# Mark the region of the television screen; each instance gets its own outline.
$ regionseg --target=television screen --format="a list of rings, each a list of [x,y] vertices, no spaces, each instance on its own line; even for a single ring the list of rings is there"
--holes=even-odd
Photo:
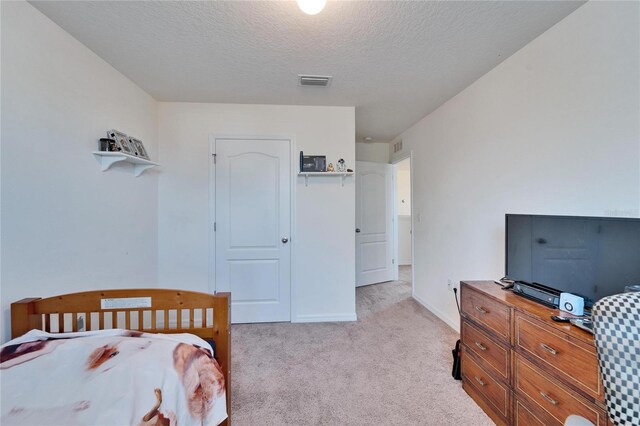
[[[624,292],[625,286],[640,284],[640,219],[527,215],[506,214],[506,276],[513,280],[542,284],[562,291],[580,295],[596,301],[605,296]]]

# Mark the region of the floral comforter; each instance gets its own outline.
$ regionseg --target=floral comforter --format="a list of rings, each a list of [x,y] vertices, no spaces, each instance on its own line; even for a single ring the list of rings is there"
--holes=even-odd
[[[204,340],[189,334],[175,334],[169,335],[113,330],[52,334],[33,330],[23,336],[2,345],[0,353],[0,424],[8,425],[217,425],[227,417],[224,377],[210,347]]]

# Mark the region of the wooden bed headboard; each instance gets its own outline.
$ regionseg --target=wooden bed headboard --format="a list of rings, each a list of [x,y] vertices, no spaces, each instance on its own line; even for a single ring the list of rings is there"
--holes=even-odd
[[[228,418],[222,425],[230,425],[231,411],[231,389],[230,382],[231,350],[230,327],[230,293],[209,294],[182,290],[156,289],[118,289],[91,291],[60,295],[47,298],[26,298],[11,304],[11,334],[13,339],[35,329],[53,333],[59,332],[99,330],[111,328],[122,328],[152,333],[190,333],[205,339],[215,340],[215,356],[223,371],[225,379]]]

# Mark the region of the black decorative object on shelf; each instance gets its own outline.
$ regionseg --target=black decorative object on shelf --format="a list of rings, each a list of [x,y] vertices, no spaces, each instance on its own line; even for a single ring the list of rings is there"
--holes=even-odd
[[[326,156],[314,155],[304,155],[302,158],[302,167],[301,172],[326,172]]]
[[[117,151],[116,141],[114,139],[106,138],[100,138],[99,143],[99,150],[107,152],[112,151]]]

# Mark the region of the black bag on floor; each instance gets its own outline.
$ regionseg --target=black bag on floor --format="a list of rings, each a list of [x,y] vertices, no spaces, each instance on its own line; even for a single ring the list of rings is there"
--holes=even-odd
[[[457,340],[455,347],[452,351],[453,359],[452,377],[456,380],[461,380],[461,354],[460,349],[461,341]]]
[[[456,343],[455,348],[452,350],[453,360],[452,377],[456,380],[461,380],[461,347],[460,349],[461,342],[459,338]],[[460,316],[461,315],[460,308],[458,301],[457,294],[457,288],[455,286],[453,290],[457,308]]]

